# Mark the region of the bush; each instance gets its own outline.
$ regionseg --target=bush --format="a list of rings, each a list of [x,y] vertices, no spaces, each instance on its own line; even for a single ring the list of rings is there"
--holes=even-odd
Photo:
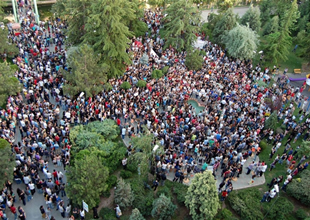
[[[306,219],[308,217],[306,212],[301,208],[299,209],[295,212],[295,217],[296,215],[297,219],[302,220]]]
[[[127,167],[128,171],[132,172],[133,173],[137,173],[137,165],[132,163],[128,164]]]
[[[12,64],[11,63],[10,68],[15,71],[19,69],[19,68],[16,64]]]
[[[161,186],[163,187],[159,187],[159,189],[157,191],[157,197],[158,197],[162,194],[163,194],[167,197],[170,197],[171,199],[171,193],[170,189],[166,186]]]
[[[277,202],[276,202],[274,206],[267,206],[270,207],[266,210],[268,213],[268,219],[286,220],[286,215],[287,215],[293,211],[294,207],[294,206],[287,198],[283,197],[279,197]]]
[[[147,84],[146,81],[142,80],[139,80],[137,84],[137,87],[141,88],[145,88]]]
[[[164,75],[162,71],[160,70],[156,70],[158,69],[154,70],[153,71],[151,77],[154,79],[158,79],[162,77]]]
[[[276,133],[279,134],[284,133],[284,131],[279,127],[277,128],[276,129]]]
[[[169,66],[166,66],[162,68],[162,72],[165,76],[167,74],[169,70]]]
[[[153,208],[151,213],[152,217],[154,217],[160,220],[164,220],[169,219],[174,215],[175,209],[178,207],[171,202],[171,198],[166,197],[165,195],[161,194],[153,203]]]
[[[117,182],[117,177],[114,175],[110,175],[107,180],[106,182],[108,185],[108,189],[110,189],[115,186],[116,186]]]
[[[122,89],[127,90],[131,88],[131,86],[129,82],[126,81],[122,83],[120,87]]]
[[[188,186],[180,183],[175,183],[175,185],[173,187],[173,193],[176,194],[178,203],[180,203],[184,204],[185,200],[185,196],[186,196],[188,190]]]
[[[263,151],[267,148],[267,144],[266,141],[262,140],[259,145],[260,145],[261,150]]]
[[[185,62],[186,67],[190,70],[196,70],[196,71],[201,69],[203,65],[203,57],[199,55],[200,51],[198,50],[194,50],[196,51],[192,51],[187,54]]]
[[[120,175],[123,179],[127,179],[132,177],[132,172],[124,170],[121,170]]]
[[[233,220],[238,219],[234,217],[231,211],[225,208],[220,210],[219,211],[215,217],[215,220]]]
[[[260,210],[260,204],[261,194],[259,190],[254,188],[243,190],[240,192],[236,191],[232,191],[227,198],[228,201],[231,207],[235,212],[241,216],[241,219],[248,220],[261,220],[263,219],[263,215],[261,211]]]
[[[116,215],[114,210],[112,209],[106,208],[102,208],[99,213],[99,217],[103,219],[104,220],[112,220],[116,219]]]
[[[102,196],[106,198],[109,198],[111,196],[110,189],[107,189],[107,190],[103,192]]]
[[[111,84],[109,83],[105,83],[103,86],[105,91],[111,91],[113,88]]]
[[[291,183],[287,185],[287,191],[288,195],[292,196],[301,202],[306,205],[310,205],[310,195],[309,191],[310,185],[310,171],[308,170],[304,170],[300,175],[300,181],[298,181],[295,179],[293,179]]]

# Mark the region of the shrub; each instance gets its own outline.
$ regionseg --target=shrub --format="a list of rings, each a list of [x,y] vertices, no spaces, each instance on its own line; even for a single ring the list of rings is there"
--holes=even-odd
[[[170,198],[167,197],[163,194],[161,194],[160,197],[153,201],[153,208],[151,213],[152,215],[152,217],[154,217],[160,220],[164,220],[169,219],[174,215],[175,210],[177,206],[172,203]]]
[[[188,186],[180,183],[175,183],[175,185],[173,187],[173,193],[176,194],[178,203],[180,203],[184,204],[185,200],[185,196],[186,196],[188,190]]]
[[[19,68],[16,64],[12,64],[11,63],[10,68],[15,71],[19,69]]]
[[[162,72],[165,76],[167,74],[169,70],[169,66],[166,66],[162,68]]]
[[[133,207],[139,209],[141,214],[144,215],[150,215],[150,214],[152,210],[154,198],[154,195],[152,190],[145,191],[143,188],[140,188],[140,192],[134,192],[135,196],[135,199],[133,203]]]
[[[215,217],[215,220],[234,220],[238,219],[234,217],[231,211],[225,208],[220,210],[219,211]]]
[[[103,86],[105,91],[111,91],[113,88],[111,84],[109,83],[105,83]]]
[[[299,209],[295,212],[295,217],[296,215],[297,219],[303,220],[307,218],[308,217],[306,212],[301,208]]]
[[[279,134],[283,133],[284,131],[279,127],[277,128],[276,129],[276,133]]]
[[[112,187],[116,186],[117,182],[117,177],[114,175],[110,175],[108,178],[106,183],[108,184],[108,189],[112,188]]]
[[[137,173],[137,165],[132,163],[128,164],[127,167],[128,171],[132,172],[133,173]]]
[[[127,179],[132,177],[132,172],[124,170],[121,170],[120,175],[123,179]]]
[[[122,178],[118,182],[117,186],[114,193],[114,200],[115,204],[118,204],[121,208],[125,208],[131,206],[134,199],[134,195],[131,188],[130,184],[125,182]]]
[[[122,89],[127,90],[131,88],[131,86],[129,82],[126,81],[122,83],[120,87]]]
[[[170,189],[166,186],[164,186],[160,187],[157,191],[157,195],[158,197],[162,194],[163,194],[167,197],[171,197],[171,193]]]
[[[267,148],[267,144],[266,141],[262,140],[259,145],[260,145],[261,150],[263,151]]]
[[[106,208],[102,208],[99,213],[99,217],[104,220],[112,220],[116,219],[115,211],[112,209]]]
[[[190,70],[196,70],[196,71],[201,69],[203,65],[203,57],[199,55],[200,51],[198,50],[193,50],[195,51],[191,51],[187,54],[185,62],[186,67]]]
[[[107,190],[103,192],[102,196],[106,198],[109,198],[111,196],[110,189],[107,189]]]
[[[153,71],[151,77],[154,79],[158,79],[162,77],[164,75],[162,71],[160,70],[156,70],[158,69],[154,70]]]
[[[306,205],[310,205],[310,195],[309,191],[310,185],[310,171],[308,170],[304,170],[300,175],[300,181],[296,180],[298,179],[293,179],[291,183],[289,185],[288,183],[287,191],[288,195],[292,196],[301,202]]]
[[[146,87],[147,84],[146,81],[142,80],[139,80],[137,84],[137,87],[142,88]]]
[[[268,206],[269,208],[267,209],[268,213],[268,219],[277,219],[282,220],[286,219],[286,215],[287,215],[293,211],[294,207],[294,206],[288,199],[284,197],[280,197],[276,203],[272,206]]]
[[[250,189],[242,190],[242,192],[235,191],[231,192],[227,198],[227,200],[234,211],[241,216],[241,219],[248,220],[261,220],[263,219],[263,215],[261,211],[260,210],[260,199],[261,195],[259,190],[257,189],[252,188]]]

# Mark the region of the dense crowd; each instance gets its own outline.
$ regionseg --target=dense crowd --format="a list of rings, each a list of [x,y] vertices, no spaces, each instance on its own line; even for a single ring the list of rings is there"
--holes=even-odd
[[[292,88],[284,77],[277,82],[272,82],[269,68],[263,69],[258,65],[254,67],[250,60],[243,61],[226,56],[226,51],[208,40],[201,50],[204,55],[204,64],[200,71],[190,71],[185,67],[186,52],[178,52],[172,47],[164,48],[165,40],[159,36],[159,31],[163,26],[162,20],[163,16],[160,10],[146,10],[144,19],[150,31],[143,37],[134,38],[128,51],[134,54],[133,64],[128,67],[123,77],[108,80],[114,89],[110,91],[103,91],[91,98],[80,97],[73,100],[64,94],[62,88],[65,82],[60,69],[67,69],[66,64],[67,54],[64,45],[65,36],[62,31],[68,26],[65,21],[58,19],[37,24],[29,1],[20,0],[18,9],[21,25],[21,30],[14,30],[9,26],[9,40],[19,47],[19,55],[13,60],[19,67],[15,74],[23,86],[23,92],[16,96],[9,97],[7,107],[1,111],[1,137],[12,143],[12,150],[16,155],[16,167],[14,173],[14,182],[26,185],[17,189],[16,193],[25,206],[30,201],[35,192],[42,193],[47,203],[39,208],[43,216],[52,219],[51,210],[56,206],[63,217],[68,217],[72,220],[80,216],[85,216],[84,211],[75,209],[71,217],[71,206],[61,199],[65,194],[64,174],[60,171],[70,165],[70,141],[69,137],[70,127],[75,124],[85,124],[97,120],[114,119],[120,127],[120,132],[123,138],[127,137],[138,136],[142,133],[145,125],[155,136],[166,152],[156,157],[157,177],[159,181],[166,173],[175,168],[175,181],[183,182],[184,174],[202,172],[210,167],[215,178],[224,177],[219,187],[223,200],[233,189],[232,178],[242,178],[243,170],[254,179],[263,175],[267,168],[274,169],[277,163],[287,163],[291,178],[287,178],[283,187],[287,185],[296,174],[307,168],[308,163],[304,161],[306,157],[297,158],[295,153],[299,148],[293,149],[290,144],[299,138],[308,139],[310,120],[304,120],[306,114],[302,109],[297,117],[293,115],[295,108],[293,104],[280,106],[278,118],[284,120],[285,131],[278,133],[263,127],[267,116],[272,112],[272,106],[264,100],[268,97],[273,103],[280,99],[285,103],[291,100],[296,101],[303,109],[307,102],[302,95],[301,88]],[[0,197],[2,208],[0,215],[4,220],[4,209],[9,207],[15,218],[25,219],[26,215],[21,207],[17,210],[14,205],[15,198],[12,189],[12,184],[8,181]],[[261,151],[259,143],[264,137],[274,146],[269,157],[275,160],[270,164],[266,161],[256,160]],[[154,69],[160,69],[169,65],[168,73],[160,79],[152,79],[151,74]],[[186,101],[194,99],[206,108],[199,112]],[[290,134],[283,154],[277,152],[282,140],[286,134]],[[139,60],[145,52],[150,59],[147,65],[142,65]],[[127,90],[119,89],[123,81],[127,81],[133,86]],[[147,82],[146,89],[135,86],[141,78]],[[267,88],[259,87],[259,80],[273,85]],[[133,153],[136,146],[128,145],[128,152]],[[277,178],[270,186],[282,182],[281,178]],[[249,157],[252,161],[249,166],[243,167]],[[272,190],[262,201],[272,197]]]

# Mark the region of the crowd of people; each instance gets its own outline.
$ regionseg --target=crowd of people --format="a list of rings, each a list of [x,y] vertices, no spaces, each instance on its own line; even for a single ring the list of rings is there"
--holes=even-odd
[[[76,219],[79,215],[83,219],[85,215],[84,211],[75,209],[71,217],[71,206],[61,199],[65,196],[64,170],[70,165],[70,141],[69,137],[70,127],[75,124],[86,124],[95,120],[114,119],[120,127],[120,132],[123,138],[141,135],[145,125],[165,149],[165,153],[156,157],[157,179],[153,188],[157,188],[159,179],[164,184],[167,172],[175,169],[175,181],[182,182],[189,173],[203,172],[210,166],[215,178],[224,177],[218,188],[223,200],[233,189],[233,179],[242,178],[243,170],[247,169],[246,174],[252,174],[252,180],[263,175],[267,168],[274,169],[277,163],[287,163],[290,176],[285,182],[285,187],[295,174],[307,168],[306,156],[300,158],[298,164],[296,154],[297,148],[293,149],[290,144],[300,138],[308,139],[310,119],[305,120],[305,113],[302,109],[297,117],[293,115],[295,108],[292,103],[286,107],[282,104],[277,116],[284,121],[285,131],[278,133],[264,127],[266,116],[271,114],[273,106],[266,102],[266,98],[274,102],[280,99],[285,103],[291,100],[301,103],[299,107],[304,108],[307,102],[301,93],[301,88],[294,88],[284,79],[279,79],[280,86],[271,80],[269,68],[263,69],[258,65],[254,67],[249,59],[244,61],[228,57],[226,51],[208,40],[201,50],[204,54],[204,63],[202,69],[198,71],[188,70],[185,65],[186,52],[177,52],[172,46],[164,50],[165,40],[160,37],[159,31],[163,26],[162,19],[164,15],[158,10],[146,10],[144,19],[150,31],[142,37],[134,38],[128,51],[133,53],[133,64],[128,67],[123,77],[108,80],[114,89],[107,91],[103,91],[91,98],[80,97],[73,100],[63,93],[62,87],[65,82],[60,70],[67,69],[66,64],[67,54],[64,45],[65,36],[62,30],[68,27],[65,21],[58,19],[51,21],[36,23],[30,0],[19,0],[18,12],[21,24],[21,30],[14,30],[9,26],[9,40],[19,48],[19,53],[13,61],[20,67],[15,74],[23,86],[23,91],[18,95],[9,97],[6,109],[1,110],[1,137],[9,141],[16,156],[16,167],[14,173],[14,182],[26,185],[17,189],[16,194],[25,207],[36,192],[44,196],[46,203],[39,208],[43,218],[55,219],[50,212],[55,206],[64,218]],[[1,207],[0,216],[5,220],[4,211],[7,206],[17,219],[18,214],[14,205],[15,199],[11,183],[8,181],[0,196]],[[264,137],[274,146],[271,151],[270,158],[276,157],[270,165],[265,161],[256,160],[261,150],[259,143]],[[168,73],[158,80],[150,78],[153,69],[160,69],[169,65]],[[199,112],[186,101],[193,98],[206,108]],[[277,152],[283,138],[286,134],[290,135],[282,155]],[[150,59],[147,65],[140,64],[140,59],[145,52]],[[133,86],[127,90],[121,90],[120,86],[125,80]],[[146,88],[139,88],[135,85],[141,79],[147,82]],[[27,218],[25,213],[20,206],[18,211],[20,220]],[[264,88],[258,85],[260,80],[267,84],[272,83],[272,87]],[[133,153],[136,146],[128,145],[128,152]],[[247,159],[254,161],[247,167],[243,167]],[[264,200],[271,198],[272,190]]]

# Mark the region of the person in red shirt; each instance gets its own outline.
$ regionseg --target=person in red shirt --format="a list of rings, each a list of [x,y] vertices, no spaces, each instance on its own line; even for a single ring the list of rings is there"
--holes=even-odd
[[[227,191],[225,189],[222,193],[221,197],[221,201],[224,201],[228,195]]]
[[[54,169],[52,174],[54,178],[54,181],[58,180],[58,174],[56,170]]]
[[[117,125],[120,126],[121,122],[121,121],[118,117],[117,119]]]
[[[13,203],[11,207],[10,206],[10,210],[14,215],[15,219],[17,219],[17,210],[15,206],[14,205]]]

